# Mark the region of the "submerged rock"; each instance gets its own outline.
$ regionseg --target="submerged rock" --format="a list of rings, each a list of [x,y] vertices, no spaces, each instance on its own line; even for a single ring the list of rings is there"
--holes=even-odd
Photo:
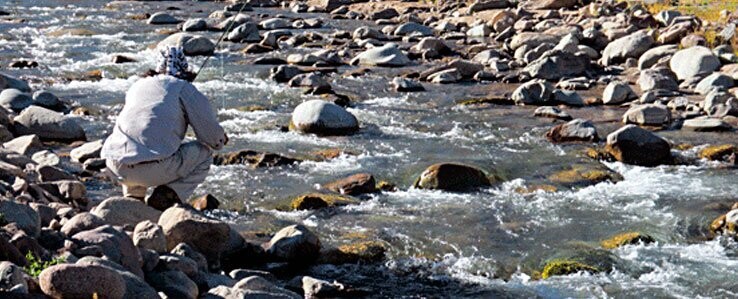
[[[611,182],[618,182],[623,180],[622,176],[603,165],[598,163],[594,164],[588,164],[574,164],[571,168],[557,172],[549,176],[548,179],[553,183],[560,184],[569,187],[584,187],[608,181]]]
[[[698,157],[704,159],[715,161],[725,161],[729,157],[734,154],[738,154],[738,149],[735,145],[729,144],[724,144],[720,145],[714,145],[706,147],[698,152]]]
[[[338,105],[328,102],[320,100],[311,100],[298,105],[293,112],[289,129],[305,133],[313,133],[321,135],[347,135],[355,133],[359,128],[359,123],[355,116]]]
[[[358,201],[352,198],[340,195],[320,193],[310,193],[299,196],[291,201],[290,208],[293,210],[312,210],[331,207],[335,207],[358,203]]]
[[[422,172],[413,185],[415,188],[422,189],[453,191],[468,191],[477,188],[491,186],[492,182],[483,171],[474,167],[462,164],[452,163],[438,163],[430,166]]]
[[[624,163],[645,166],[656,166],[662,164],[669,164],[672,160],[669,143],[660,137],[652,133],[634,125],[626,125],[607,136],[606,151],[616,159]]]
[[[353,196],[368,193],[372,193],[377,191],[376,182],[375,178],[369,173],[359,173],[339,180],[324,184],[321,188],[329,191],[346,195],[351,195]]]
[[[605,249],[614,249],[622,246],[642,243],[647,244],[655,242],[655,240],[651,236],[643,234],[639,232],[628,232],[624,233],[621,233],[600,242],[600,245]]]
[[[549,278],[553,276],[559,276],[573,274],[581,272],[597,273],[603,271],[599,268],[580,262],[571,260],[559,259],[547,262],[541,273],[543,279]]]

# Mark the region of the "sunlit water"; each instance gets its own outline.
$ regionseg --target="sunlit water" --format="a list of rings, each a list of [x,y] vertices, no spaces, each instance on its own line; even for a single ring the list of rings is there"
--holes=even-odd
[[[307,161],[293,166],[259,169],[236,166],[215,167],[197,193],[210,192],[236,213],[218,213],[244,230],[271,232],[289,223],[302,223],[314,229],[328,246],[350,241],[346,234],[360,232],[385,241],[392,246],[385,264],[367,266],[323,266],[313,269],[320,275],[375,290],[381,296],[407,295],[488,297],[492,296],[591,297],[735,297],[738,291],[736,245],[728,240],[701,241],[706,224],[721,212],[704,208],[711,203],[731,203],[737,199],[738,183],[736,169],[721,169],[712,164],[643,168],[614,163],[605,164],[622,175],[625,181],[551,193],[520,194],[514,190],[545,179],[552,171],[580,160],[581,146],[553,146],[542,137],[552,122],[531,118],[531,109],[513,107],[459,108],[454,101],[480,94],[479,89],[454,90],[430,86],[430,92],[408,95],[391,92],[382,73],[355,78],[330,77],[335,89],[357,95],[351,111],[362,122],[362,130],[354,136],[326,138],[281,131],[296,104],[314,97],[267,80],[268,66],[251,66],[238,51],[241,45],[222,45],[195,85],[212,99],[223,125],[233,140],[226,150],[251,149],[301,157],[320,149],[339,148],[353,154],[324,162]],[[154,67],[156,54],[148,47],[166,36],[155,32],[175,26],[154,26],[128,19],[125,15],[157,11],[172,5],[188,8],[172,14],[204,17],[223,4],[185,2],[129,3],[117,9],[106,9],[102,1],[3,1],[0,7],[26,22],[0,22],[0,56],[3,65],[18,57],[35,60],[42,66],[34,70],[15,70],[10,73],[31,79],[34,88],[46,88],[63,98],[100,112],[80,119],[92,140],[107,136],[127,90],[146,69]],[[642,231],[655,237],[657,244],[628,246],[611,251],[623,265],[609,273],[572,275],[544,280],[530,279],[531,271],[563,247],[584,243],[596,246],[600,240],[623,231]],[[380,179],[396,183],[401,191],[371,195],[358,205],[320,212],[282,212],[274,209],[291,197],[312,190],[319,184],[359,172],[370,172]],[[467,195],[410,189],[413,179],[429,164],[448,161],[469,163],[500,174],[508,182]],[[99,81],[67,81],[64,77],[101,69],[105,78]],[[48,33],[65,28],[85,28],[97,33],[90,36],[52,36]],[[110,62],[111,54],[125,53],[139,62],[117,65]],[[93,196],[103,198],[118,191],[106,186],[91,186]],[[266,107],[268,111],[245,112],[239,108],[254,105]],[[356,26],[332,20],[323,31],[330,32],[334,26]],[[272,15],[284,11],[257,9]],[[192,65],[200,65],[202,57],[190,60]],[[619,112],[604,111],[618,119]],[[218,33],[203,33],[216,40]]]

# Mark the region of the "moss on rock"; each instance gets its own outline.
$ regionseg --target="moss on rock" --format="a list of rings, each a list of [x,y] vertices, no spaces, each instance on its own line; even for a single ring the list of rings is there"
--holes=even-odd
[[[730,144],[724,144],[722,145],[717,145],[709,146],[699,151],[698,157],[701,158],[713,161],[719,160],[722,161],[731,155],[738,152],[738,147]]]
[[[543,269],[540,276],[544,279],[554,276],[567,275],[582,272],[596,273],[602,271],[596,267],[572,260],[560,259],[555,259],[547,262]]]
[[[379,241],[362,241],[354,243],[345,244],[338,247],[328,249],[321,253],[321,256],[318,262],[333,264],[341,264],[362,262],[367,263],[379,262],[384,259],[387,249],[386,243]]]
[[[585,149],[584,154],[588,157],[596,160],[607,161],[614,161],[614,157],[601,148],[597,148],[589,147]]]
[[[312,210],[330,207],[342,206],[352,204],[357,204],[359,201],[353,198],[336,194],[310,193],[299,196],[291,201],[290,206],[291,210]]]
[[[623,177],[619,174],[611,170],[603,165],[575,164],[571,168],[557,172],[549,176],[548,178],[551,182],[571,187],[587,186],[596,184],[607,181],[615,182],[622,181]]]
[[[613,249],[621,246],[641,243],[641,242],[646,244],[656,242],[651,236],[643,234],[639,232],[627,232],[618,234],[600,242],[601,246],[606,249]]]

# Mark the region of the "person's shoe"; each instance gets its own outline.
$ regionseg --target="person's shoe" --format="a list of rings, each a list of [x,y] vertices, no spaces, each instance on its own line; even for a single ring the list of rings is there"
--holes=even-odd
[[[147,197],[145,201],[147,205],[152,207],[158,210],[163,211],[170,207],[171,207],[178,203],[182,203],[176,192],[169,187],[165,185],[160,185],[155,188],[150,196]]]

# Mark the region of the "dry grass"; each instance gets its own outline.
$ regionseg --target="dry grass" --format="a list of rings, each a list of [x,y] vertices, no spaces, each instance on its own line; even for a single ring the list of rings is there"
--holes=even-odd
[[[703,36],[707,42],[707,45],[713,47],[719,45],[718,33],[729,20],[730,15],[738,10],[738,0],[681,0],[675,1],[666,0],[662,0],[651,4],[645,4],[646,9],[653,15],[665,10],[675,10],[680,12],[684,15],[694,15],[703,21],[704,27],[700,28],[695,33]],[[730,42],[734,49],[738,49],[738,39],[735,38]],[[628,1],[631,3],[643,1]]]

